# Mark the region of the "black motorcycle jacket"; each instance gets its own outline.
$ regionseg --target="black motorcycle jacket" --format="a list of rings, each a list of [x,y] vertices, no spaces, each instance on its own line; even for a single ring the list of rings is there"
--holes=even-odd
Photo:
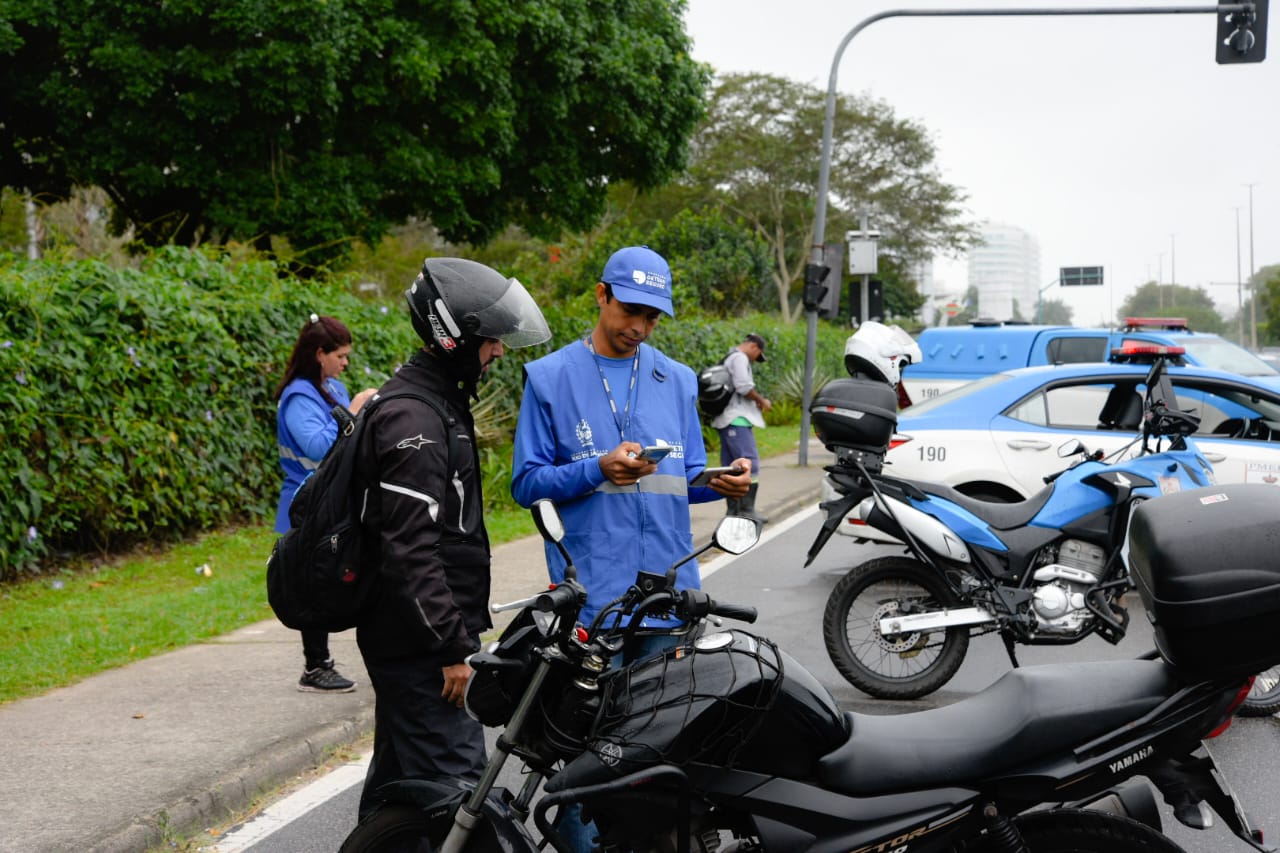
[[[467,396],[432,357],[420,352],[380,389],[380,393],[408,390],[440,400],[449,416],[447,423],[434,409],[418,400],[402,398],[382,402],[371,414],[366,447],[362,448],[362,469],[370,486],[363,524],[380,542],[379,588],[366,619],[358,626],[357,637],[361,652],[370,660],[393,660],[430,655],[444,665],[460,662],[477,648],[472,638],[492,626],[487,610],[490,587],[490,547],[483,519],[479,459],[474,438],[474,425]]]

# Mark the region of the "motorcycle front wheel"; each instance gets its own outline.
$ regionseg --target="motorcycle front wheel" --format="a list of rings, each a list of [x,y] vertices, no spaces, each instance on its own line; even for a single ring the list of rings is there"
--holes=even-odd
[[[877,628],[880,618],[953,608],[960,603],[937,573],[917,560],[904,557],[877,558],[852,569],[836,584],[827,601],[823,618],[824,639],[830,658],[843,677],[859,689],[873,697],[885,699],[915,699],[937,690],[955,674],[968,651],[969,627],[957,626],[932,631],[885,635]]]
[[[390,803],[381,807],[358,824],[342,844],[339,853],[436,853],[452,825],[452,818],[446,814],[430,818],[421,807],[404,804]],[[499,853],[505,849],[497,840],[494,833],[483,819],[474,829],[466,847],[467,853]]]
[[[1184,849],[1162,834],[1143,823],[1116,815],[1085,810],[1051,810],[1023,815],[1013,820],[1029,853],[1185,853]],[[985,837],[956,849],[958,853],[994,853],[1008,848],[993,837]]]
[[[1257,675],[1249,694],[1237,712],[1239,717],[1259,717],[1272,715],[1280,711],[1280,665],[1263,671]]]

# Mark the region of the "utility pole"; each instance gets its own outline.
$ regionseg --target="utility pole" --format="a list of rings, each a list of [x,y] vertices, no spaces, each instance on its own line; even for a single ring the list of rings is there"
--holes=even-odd
[[[1253,188],[1257,182],[1247,184],[1249,195],[1249,234],[1250,286],[1251,290],[1250,305],[1250,349],[1256,352],[1257,348],[1257,299],[1254,260],[1253,219]]]
[[[1235,206],[1236,232],[1237,287],[1237,298],[1238,304],[1237,309],[1238,342],[1244,347],[1244,314],[1242,298],[1241,246],[1240,217],[1240,206]]]
[[[1175,235],[1171,233],[1170,238],[1171,273],[1170,280],[1170,302],[1171,306],[1176,306],[1176,259],[1174,239]]]

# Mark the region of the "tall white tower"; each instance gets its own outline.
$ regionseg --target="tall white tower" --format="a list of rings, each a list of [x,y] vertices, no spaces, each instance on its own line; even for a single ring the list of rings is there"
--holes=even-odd
[[[968,253],[968,272],[969,288],[977,288],[979,303],[976,316],[1001,320],[1015,319],[1015,309],[1022,320],[1034,321],[1040,285],[1040,252],[1038,242],[1030,233],[1016,226],[999,223],[985,223],[979,231],[983,243],[974,247]]]

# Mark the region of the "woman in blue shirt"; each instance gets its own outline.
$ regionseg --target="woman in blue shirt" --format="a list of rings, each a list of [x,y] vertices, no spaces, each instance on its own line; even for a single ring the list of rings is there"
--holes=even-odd
[[[346,370],[352,347],[352,338],[348,327],[336,318],[312,314],[302,329],[291,353],[284,376],[276,390],[278,452],[284,476],[274,530],[280,534],[290,529],[289,508],[299,486],[317,466],[336,439],[338,424],[331,411],[337,405],[345,406],[355,415],[377,389],[365,389],[352,400],[338,376]],[[301,631],[306,665],[297,689],[309,692],[351,692],[356,684],[338,673],[329,654],[327,633],[322,631]]]

